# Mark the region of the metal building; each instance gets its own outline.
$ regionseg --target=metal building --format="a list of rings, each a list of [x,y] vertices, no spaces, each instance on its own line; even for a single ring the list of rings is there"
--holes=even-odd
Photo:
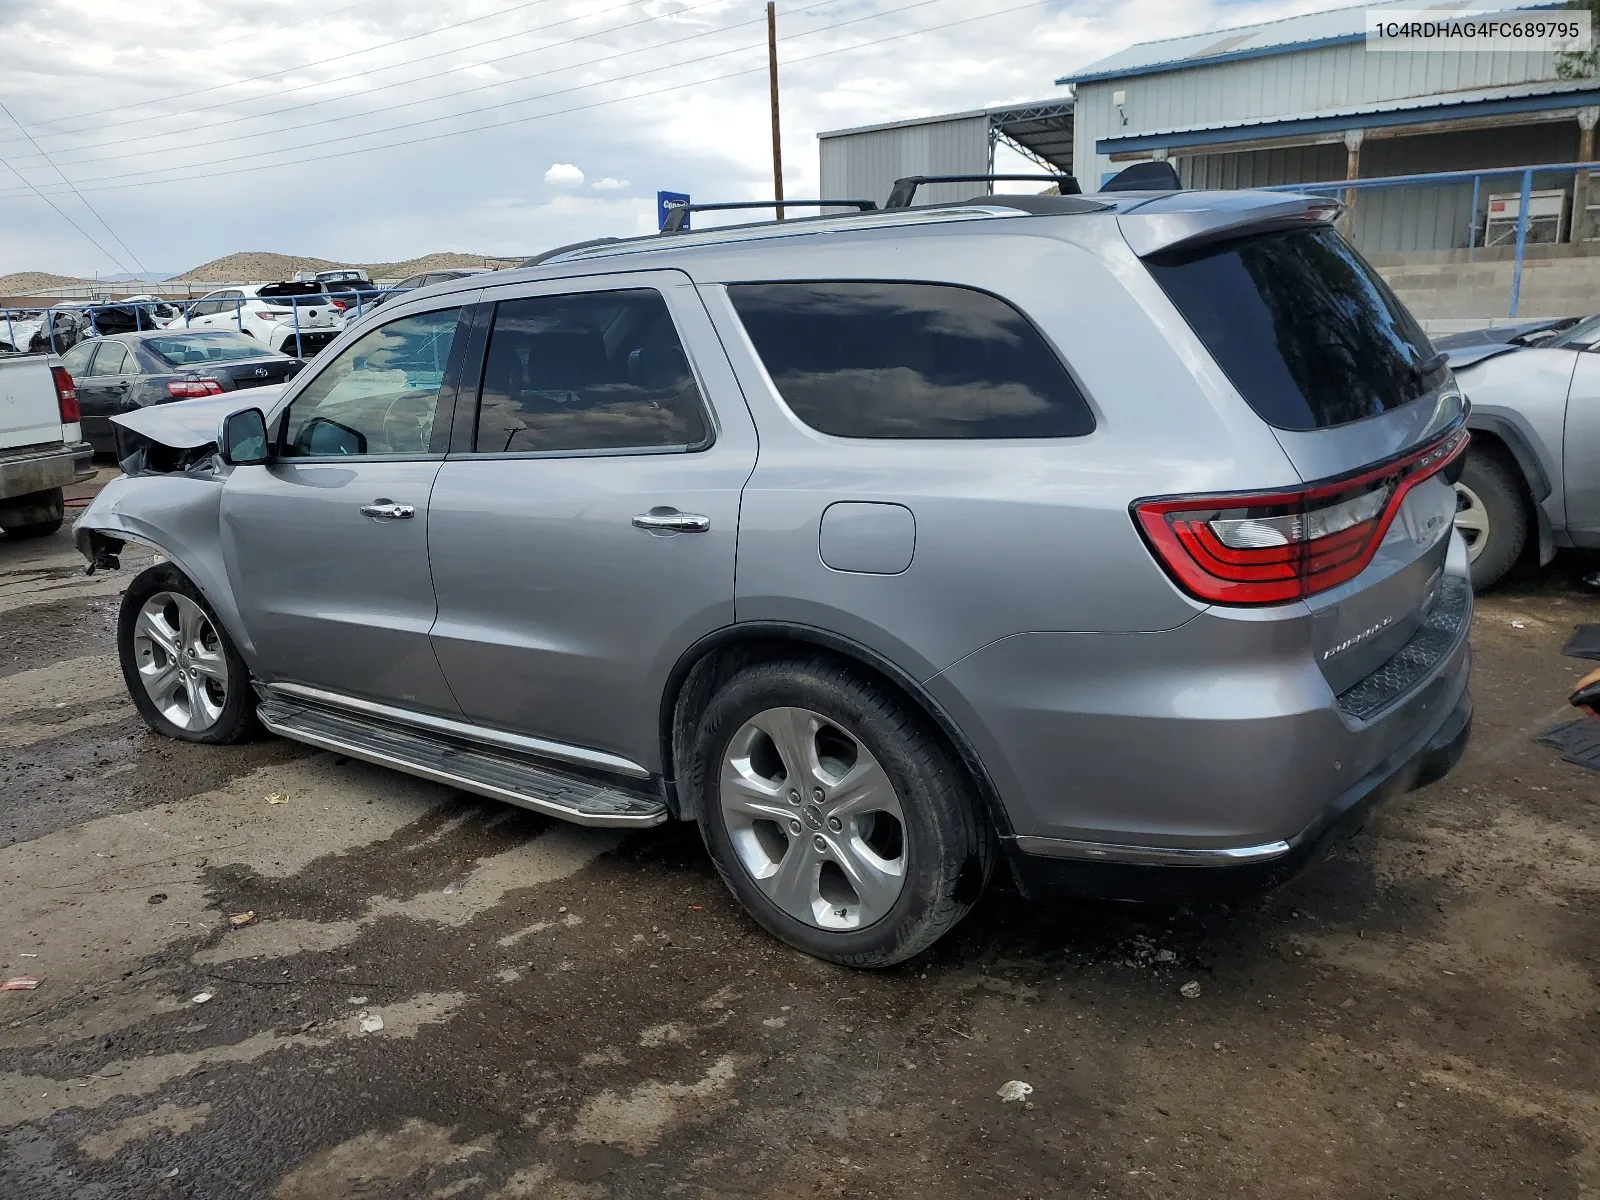
[[[824,198],[875,200],[882,205],[896,179],[912,175],[993,173],[997,145],[1005,143],[1045,172],[1072,173],[1074,138],[1074,101],[1062,98],[820,133],[820,188]],[[930,185],[917,193],[918,202],[949,202],[965,199],[985,190],[982,184]]]
[[[1075,163],[1086,191],[1133,161],[1172,159],[1185,185],[1223,188],[1395,177],[1594,161],[1594,129],[1600,113],[1600,79],[1559,79],[1554,53],[1456,52],[1374,52],[1366,47],[1366,13],[1372,8],[1482,9],[1481,0],[1459,0],[1443,5],[1397,0],[1392,4],[1347,8],[1134,46],[1055,81],[1075,89]],[[1510,235],[1520,203],[1515,175],[1419,185],[1349,189],[1353,236],[1366,252],[1379,255],[1497,245]],[[1569,242],[1595,238],[1600,187],[1589,186],[1588,172],[1569,169],[1535,178],[1529,202],[1534,241]],[[1528,6],[1538,0],[1513,0],[1497,8]]]

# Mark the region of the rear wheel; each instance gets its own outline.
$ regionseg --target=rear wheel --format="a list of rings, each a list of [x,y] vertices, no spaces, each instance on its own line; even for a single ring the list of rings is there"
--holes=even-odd
[[[714,696],[699,726],[691,780],[699,795],[703,838],[724,881],[755,919],[776,936],[810,955],[855,967],[885,967],[909,958],[932,944],[968,912],[994,859],[992,836],[980,820],[967,778],[938,738],[886,691],[828,661],[800,660],[756,665],[737,675]]]
[[[1479,591],[1487,590],[1500,580],[1518,560],[1526,543],[1530,518],[1521,490],[1510,470],[1496,457],[1477,451],[1469,451],[1460,478],[1456,484],[1457,506],[1455,525],[1466,543],[1474,588]]]
[[[64,521],[64,497],[62,489],[54,488],[14,497],[0,502],[0,528],[9,538],[19,539],[49,536],[58,531]]]
[[[131,699],[150,728],[174,739],[222,745],[245,740],[258,731],[248,669],[215,614],[189,579],[169,564],[151,567],[135,578],[124,595],[119,616],[118,647],[122,670]]]

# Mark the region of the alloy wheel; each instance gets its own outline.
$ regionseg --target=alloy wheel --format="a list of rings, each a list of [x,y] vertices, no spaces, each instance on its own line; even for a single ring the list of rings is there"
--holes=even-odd
[[[192,598],[177,592],[165,591],[151,596],[141,607],[134,626],[133,648],[139,676],[148,696],[165,719],[184,731],[202,733],[218,722],[228,699],[229,671],[219,634],[203,609]]]
[[[886,772],[860,740],[828,718],[805,708],[773,708],[757,714],[736,731],[725,755],[720,778],[720,807],[737,858],[759,888],[789,916],[826,931],[851,931],[869,926],[887,915],[899,897],[906,879],[907,849],[901,803]]]
[[[1487,544],[1489,529],[1489,514],[1481,499],[1475,491],[1460,481],[1455,484],[1456,500],[1455,528],[1461,533],[1469,555],[1469,561],[1477,561]]]

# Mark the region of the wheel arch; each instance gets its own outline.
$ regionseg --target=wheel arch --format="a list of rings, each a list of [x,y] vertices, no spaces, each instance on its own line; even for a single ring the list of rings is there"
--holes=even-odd
[[[1537,540],[1537,561],[1540,566],[1547,564],[1554,555],[1554,531],[1544,503],[1553,490],[1552,483],[1527,433],[1511,417],[1496,413],[1475,412],[1469,414],[1468,424],[1474,447],[1500,458],[1511,470],[1533,517]]]
[[[700,639],[678,659],[663,691],[660,714],[660,750],[669,808],[678,819],[697,819],[697,797],[687,795],[677,787],[677,766],[688,749],[688,740],[717,687],[734,673],[752,664],[803,652],[821,652],[873,677],[923,716],[955,755],[979,795],[984,810],[996,834],[1004,840],[1012,831],[999,793],[972,744],[951,716],[913,676],[877,651],[854,640],[820,628],[782,621],[759,621],[728,626]]]

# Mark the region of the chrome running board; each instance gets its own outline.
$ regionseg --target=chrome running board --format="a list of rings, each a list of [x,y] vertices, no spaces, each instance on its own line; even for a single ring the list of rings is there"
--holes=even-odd
[[[465,737],[452,738],[354,711],[343,711],[298,700],[276,689],[258,706],[258,716],[265,728],[278,735],[582,825],[596,827],[648,827],[663,823],[669,815],[660,796],[621,785],[604,783]]]

